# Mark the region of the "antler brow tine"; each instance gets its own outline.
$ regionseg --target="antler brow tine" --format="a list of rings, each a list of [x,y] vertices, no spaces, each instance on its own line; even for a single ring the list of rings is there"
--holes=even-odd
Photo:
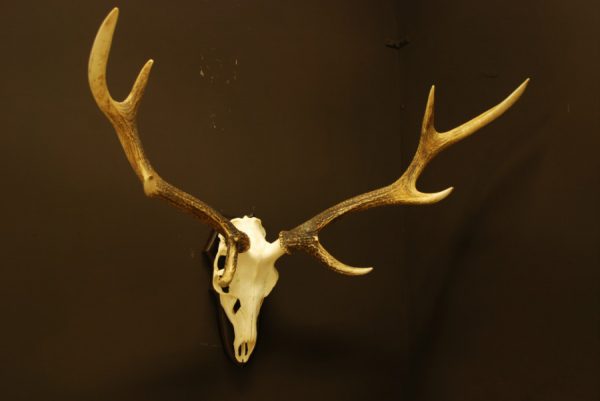
[[[529,79],[526,79],[518,88],[500,103],[469,121],[447,132],[437,132],[434,127],[434,103],[435,87],[431,87],[426,105],[419,144],[412,161],[400,178],[390,185],[348,199],[320,213],[304,223],[291,230],[280,232],[279,237],[281,245],[288,253],[295,251],[302,251],[312,255],[331,269],[341,274],[354,275],[362,275],[370,272],[372,267],[365,268],[349,266],[339,261],[329,254],[321,244],[318,237],[319,232],[329,224],[348,213],[360,211],[375,207],[399,204],[428,204],[440,201],[449,195],[453,188],[434,193],[422,193],[416,189],[416,183],[421,173],[428,163],[441,151],[452,144],[465,138],[491,122],[508,110],[520,97],[526,89]]]
[[[232,279],[235,272],[238,252],[245,252],[250,245],[248,236],[239,230],[216,210],[198,199],[163,180],[152,167],[145,154],[138,132],[136,117],[140,102],[147,84],[153,61],[149,60],[140,71],[129,95],[121,102],[115,101],[110,94],[106,79],[106,69],[113,36],[118,17],[118,8],[114,8],[108,15],[100,26],[92,47],[88,68],[88,78],[91,91],[99,107],[112,124],[115,129],[126,156],[134,171],[143,184],[145,194],[150,197],[156,197],[165,200],[170,204],[193,215],[202,222],[208,224],[226,238],[229,248],[224,272],[220,281],[220,285],[228,285]]]

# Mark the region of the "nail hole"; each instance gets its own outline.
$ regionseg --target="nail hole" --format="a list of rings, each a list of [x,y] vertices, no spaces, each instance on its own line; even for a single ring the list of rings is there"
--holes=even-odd
[[[234,314],[238,312],[238,311],[241,307],[241,303],[239,299],[237,299],[233,307],[233,312]]]
[[[224,269],[225,265],[226,257],[225,255],[222,255],[218,257],[217,261],[217,265],[218,269]]]

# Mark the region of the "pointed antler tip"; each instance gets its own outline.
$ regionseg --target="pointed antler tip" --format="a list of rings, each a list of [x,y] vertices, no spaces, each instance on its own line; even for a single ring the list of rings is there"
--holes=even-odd
[[[433,204],[438,202],[446,198],[453,191],[454,187],[450,187],[438,192],[432,193],[422,193],[417,190],[413,193],[411,199],[406,203],[419,204]]]
[[[360,276],[365,275],[369,273],[373,270],[373,267],[353,267],[340,263],[335,265],[332,264],[328,265],[332,270],[336,272],[344,275],[353,276]]]
[[[152,59],[148,59],[140,71],[139,75],[148,75],[150,72],[154,63],[154,60]]]
[[[373,272],[373,267],[365,267],[367,268],[362,268],[362,270],[357,273],[360,275],[365,275],[371,272],[372,270]]]
[[[329,268],[338,273],[351,276],[359,276],[364,275],[370,273],[373,269],[373,267],[355,267],[347,265],[341,262],[331,255],[319,244],[319,251],[320,260],[328,266]]]
[[[105,19],[104,23],[106,24],[111,23],[116,24],[119,14],[119,10],[118,7],[114,7],[109,13]]]
[[[530,78],[526,78],[521,84],[518,89],[525,89],[529,83],[530,82]]]
[[[100,36],[108,37],[110,42],[118,21],[119,12],[118,8],[113,8],[107,15],[104,19],[97,33],[97,38]]]
[[[449,196],[453,191],[454,189],[454,187],[450,187],[440,192],[439,197],[440,195],[440,199],[438,200],[442,200]]]
[[[530,81],[530,78],[526,78],[507,98],[495,107],[500,110],[499,116],[505,111],[509,109],[521,96],[525,91]],[[490,120],[491,122],[495,117]]]
[[[428,97],[428,98],[427,102],[428,106],[433,104],[435,97],[435,85],[432,85],[429,92]]]

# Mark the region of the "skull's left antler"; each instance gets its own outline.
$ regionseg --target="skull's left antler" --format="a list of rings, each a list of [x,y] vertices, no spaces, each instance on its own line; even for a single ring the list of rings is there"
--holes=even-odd
[[[149,60],[141,70],[130,93],[125,100],[119,102],[114,100],[110,94],[106,81],[106,68],[112,40],[118,17],[118,9],[114,8],[107,16],[99,29],[94,42],[89,60],[88,75],[90,87],[97,104],[113,125],[129,162],[138,177],[142,181],[145,194],[150,197],[156,197],[165,200],[172,205],[191,214],[204,223],[209,225],[225,237],[228,248],[224,272],[220,281],[220,285],[228,285],[232,278],[236,268],[238,252],[245,252],[250,246],[248,236],[239,230],[216,210],[198,199],[163,180],[152,167],[145,155],[138,133],[136,118],[138,108],[149,76],[153,61]]]
[[[438,193],[422,193],[416,189],[416,183],[419,176],[427,164],[441,151],[452,144],[472,134],[501,115],[517,101],[524,91],[528,83],[528,78],[510,95],[499,104],[464,124],[447,132],[439,133],[434,129],[434,86],[430,91],[422,125],[420,141],[414,157],[410,165],[401,177],[391,185],[359,195],[344,201],[322,212],[308,221],[289,231],[282,231],[279,236],[281,246],[289,253],[296,251],[303,251],[315,257],[331,269],[339,273],[350,275],[361,275],[372,271],[371,267],[364,268],[352,267],[341,262],[331,255],[321,244],[318,237],[320,231],[329,224],[348,213],[360,211],[379,206],[402,204],[428,204],[438,202],[450,194],[452,187]]]

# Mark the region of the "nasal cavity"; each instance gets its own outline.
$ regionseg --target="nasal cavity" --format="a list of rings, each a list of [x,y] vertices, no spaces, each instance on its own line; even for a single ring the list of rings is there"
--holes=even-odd
[[[238,346],[237,352],[238,356],[243,357],[247,357],[249,354],[249,349],[248,344],[246,341]]]
[[[232,309],[234,314],[236,314],[241,307],[241,303],[239,299],[237,299],[233,307],[233,309]]]

